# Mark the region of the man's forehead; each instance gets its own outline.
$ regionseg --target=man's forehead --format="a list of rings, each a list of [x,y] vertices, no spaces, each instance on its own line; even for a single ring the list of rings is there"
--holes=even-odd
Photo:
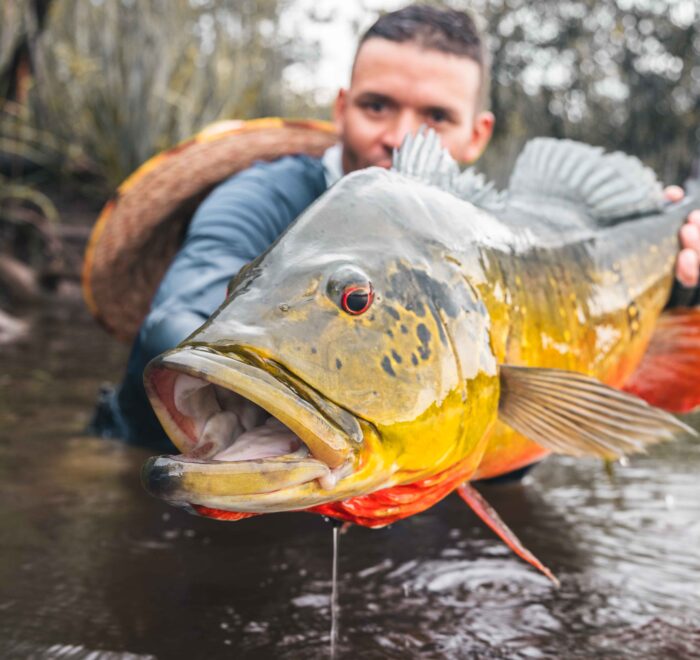
[[[422,84],[449,89],[460,94],[466,92],[469,97],[478,91],[481,80],[480,66],[470,58],[425,48],[414,42],[395,42],[380,38],[370,38],[360,46],[354,62],[351,80],[351,89],[359,92],[366,91],[362,88],[375,86],[383,82],[400,81],[405,84]]]

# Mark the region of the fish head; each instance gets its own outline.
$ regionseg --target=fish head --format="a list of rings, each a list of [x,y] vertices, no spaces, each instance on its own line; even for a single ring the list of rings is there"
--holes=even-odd
[[[463,461],[478,463],[485,446],[485,435],[497,416],[498,373],[490,342],[488,313],[460,263],[446,253],[448,238],[434,228],[436,214],[449,212],[449,196],[427,186],[418,196],[414,183],[386,170],[372,168],[346,177],[307,210],[267,252],[243,269],[231,282],[227,299],[212,317],[177,348],[155,359],[146,370],[145,383],[153,408],[182,455],[150,459],[143,471],[147,490],[172,502],[254,513],[302,509],[367,494],[379,489],[428,477]]]

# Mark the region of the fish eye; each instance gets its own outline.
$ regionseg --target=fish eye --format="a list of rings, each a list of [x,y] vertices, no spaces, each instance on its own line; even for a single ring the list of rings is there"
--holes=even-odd
[[[346,313],[352,315],[360,315],[366,312],[372,305],[374,298],[374,290],[371,282],[366,274],[354,266],[341,266],[328,281],[327,290],[329,297]]]
[[[350,285],[344,290],[341,299],[341,308],[350,315],[358,315],[362,314],[368,310],[372,303],[374,295],[371,284],[369,282],[365,285]]]

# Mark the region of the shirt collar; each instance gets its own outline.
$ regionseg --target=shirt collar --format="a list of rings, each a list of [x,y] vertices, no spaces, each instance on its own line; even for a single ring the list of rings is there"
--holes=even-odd
[[[327,187],[329,188],[341,178],[344,174],[342,163],[342,143],[337,143],[325,151],[322,157],[322,163]]]

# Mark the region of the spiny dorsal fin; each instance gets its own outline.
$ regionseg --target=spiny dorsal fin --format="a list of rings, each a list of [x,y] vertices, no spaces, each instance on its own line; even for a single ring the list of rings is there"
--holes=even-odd
[[[629,453],[644,452],[646,446],[670,439],[681,432],[698,435],[694,430],[664,411],[649,405],[637,397],[614,389],[591,377],[575,372],[556,369],[521,367],[502,365],[500,369],[501,397],[499,404],[499,417],[515,430],[544,447],[556,453],[577,456],[597,456],[605,458],[616,458]]]
[[[399,150],[394,150],[392,169],[400,173],[420,180],[452,192],[452,184],[459,172],[458,166],[447,150],[442,147],[439,137],[434,130],[421,126],[415,135],[407,134],[404,139]]]
[[[601,225],[610,225],[631,216],[661,212],[664,200],[662,188],[652,170],[643,165],[638,159],[619,152],[605,154],[602,148],[571,141],[548,138],[537,138],[527,143],[517,160],[510,179],[508,193],[512,200],[521,200],[535,206],[545,201],[559,200],[577,206]]]
[[[394,150],[392,169],[397,172],[435,186],[483,208],[494,208],[501,202],[501,195],[490,182],[470,168],[461,173],[458,164],[441,144],[438,134],[432,129],[421,126],[415,135],[406,135],[399,150]]]
[[[506,199],[506,195],[505,191],[498,191],[493,183],[487,180],[483,174],[479,173],[473,168],[468,168],[456,177],[453,183],[453,193],[459,197],[475,205],[485,209],[495,210],[502,206]]]

